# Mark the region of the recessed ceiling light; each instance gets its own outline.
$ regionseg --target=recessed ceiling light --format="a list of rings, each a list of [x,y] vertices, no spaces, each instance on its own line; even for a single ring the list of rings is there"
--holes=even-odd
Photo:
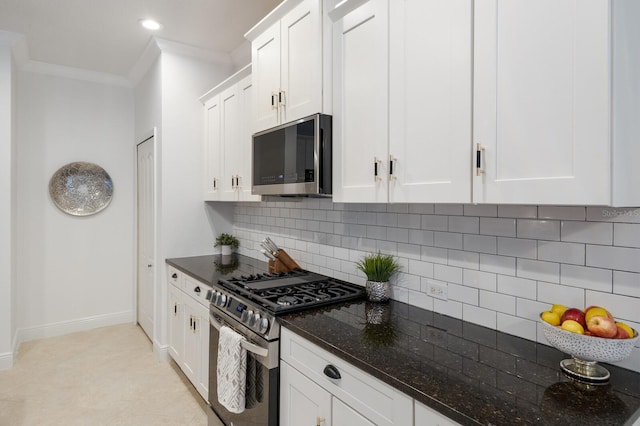
[[[156,21],[151,19],[140,19],[139,21],[141,25],[145,28],[153,31],[158,30],[162,28],[162,25]]]

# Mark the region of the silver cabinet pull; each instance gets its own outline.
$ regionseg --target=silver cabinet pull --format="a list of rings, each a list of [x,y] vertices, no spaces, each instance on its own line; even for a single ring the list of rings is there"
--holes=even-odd
[[[477,143],[476,146],[476,176],[480,176],[486,172],[482,166],[482,155],[486,148],[479,143]]]

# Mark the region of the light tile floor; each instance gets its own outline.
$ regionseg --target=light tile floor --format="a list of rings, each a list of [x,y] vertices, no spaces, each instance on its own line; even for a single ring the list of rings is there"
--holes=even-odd
[[[13,369],[0,371],[0,426],[85,426],[119,425],[144,426],[148,425],[205,426],[207,422],[204,401],[179,370],[175,363],[159,361],[152,352],[152,345],[142,330],[134,324],[125,324],[23,343],[19,349]]]

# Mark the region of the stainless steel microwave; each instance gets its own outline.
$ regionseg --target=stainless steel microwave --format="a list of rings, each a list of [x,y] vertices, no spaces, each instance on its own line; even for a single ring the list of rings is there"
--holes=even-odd
[[[254,134],[252,144],[252,193],[262,195],[297,196],[327,196],[332,194],[332,117],[324,114],[315,114],[304,118]]]

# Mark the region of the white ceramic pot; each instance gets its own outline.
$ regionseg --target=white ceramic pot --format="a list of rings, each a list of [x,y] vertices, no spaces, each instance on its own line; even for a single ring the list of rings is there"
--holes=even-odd
[[[223,256],[227,256],[232,254],[232,247],[229,245],[221,245],[221,253]]]

